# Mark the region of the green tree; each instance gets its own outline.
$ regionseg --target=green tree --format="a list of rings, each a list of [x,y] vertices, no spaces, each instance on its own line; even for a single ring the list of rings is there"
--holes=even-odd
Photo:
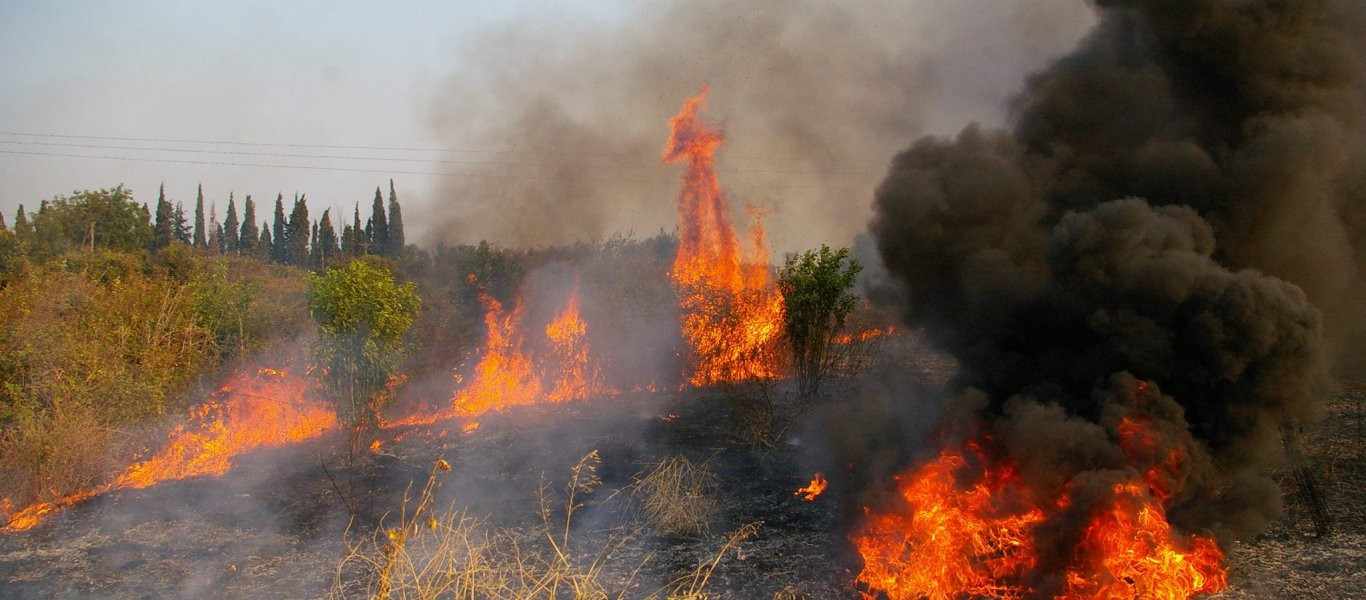
[[[223,243],[226,254],[235,255],[241,250],[239,239],[239,224],[234,199],[231,191],[223,226]]]
[[[353,252],[353,256],[364,256],[368,251],[368,239],[369,233],[368,228],[363,229],[360,221],[358,203],[354,207],[353,225],[352,229],[355,242],[352,248]]]
[[[238,240],[239,252],[244,256],[249,255],[254,256],[259,243],[260,233],[256,223],[255,205],[250,195],[247,195],[244,201],[244,207],[240,233]]]
[[[307,268],[309,264],[309,247],[311,223],[309,219],[306,203],[306,196],[300,196],[295,199],[285,236],[286,250],[284,263]]]
[[[337,235],[331,221],[330,209],[325,209],[317,228],[317,238],[316,245],[318,249],[318,268],[325,269],[332,265],[339,254]]]
[[[174,238],[184,244],[190,244],[192,240],[191,235],[191,229],[185,215],[183,204],[177,201],[173,212],[174,234]]]
[[[151,245],[154,235],[146,209],[134,200],[129,190],[119,185],[118,188],[76,192],[69,196],[59,196],[44,202],[44,208],[33,217],[33,250],[41,256],[49,257],[91,245],[102,248],[126,251],[140,251]]]
[[[287,235],[286,222],[284,214],[283,201],[282,193],[278,193],[274,214],[274,220],[272,224],[273,240],[270,247],[270,259],[276,262],[282,263],[286,263],[288,254],[287,245]]]
[[[370,222],[370,245],[369,252],[373,254],[388,255],[388,229],[384,203],[380,188],[376,187]]]
[[[14,232],[21,241],[32,235],[32,227],[27,217],[27,214],[22,204],[17,207],[15,218]]]
[[[262,220],[260,237],[254,250],[254,256],[262,260],[269,260],[273,249],[272,242],[272,234],[267,224]]]
[[[849,258],[848,247],[834,252],[825,244],[817,251],[808,250],[801,254],[789,256],[784,266],[779,269],[779,285],[785,303],[784,320],[786,336],[791,347],[801,396],[810,396],[818,391],[820,383],[832,364],[830,349],[835,336],[843,326],[848,315],[857,304],[858,298],[849,291],[854,285],[861,266],[857,260]]]
[[[198,188],[194,214],[193,244],[196,248],[207,249],[208,245],[206,235],[204,212],[204,201],[202,187],[201,183]]]
[[[164,182],[159,188],[159,195],[155,212],[154,237],[153,247],[159,249],[167,246],[176,238],[174,209],[170,202],[166,199]]]
[[[412,324],[421,304],[414,283],[397,284],[389,271],[363,260],[355,260],[337,268],[308,276],[308,304],[310,313],[318,325],[320,335],[314,349],[315,359],[322,367],[324,385],[342,420],[354,426],[353,447],[364,428],[377,425],[379,412],[390,399],[389,379],[394,375],[405,352],[402,339]]]
[[[394,183],[390,178],[390,191],[388,209],[387,237],[385,242],[387,247],[387,254],[391,256],[400,256],[406,244],[400,205],[397,200]]]

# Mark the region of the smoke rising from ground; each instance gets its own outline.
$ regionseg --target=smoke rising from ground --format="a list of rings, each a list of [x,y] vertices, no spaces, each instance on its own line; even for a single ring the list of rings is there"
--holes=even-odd
[[[847,245],[868,218],[867,200],[889,154],[915,135],[972,119],[999,120],[1008,91],[1019,87],[1024,73],[1064,50],[1092,19],[1080,0],[1006,1],[995,0],[844,3],[806,0],[799,2],[677,2],[625,8],[616,20],[564,29],[577,16],[556,13],[495,29],[467,46],[467,65],[433,102],[434,124],[456,146],[508,149],[500,154],[455,153],[451,159],[481,163],[459,167],[475,176],[451,178],[437,195],[432,233],[440,241],[538,246],[588,240],[625,230],[647,235],[676,225],[677,168],[659,165],[669,116],[705,82],[711,85],[708,113],[724,123],[728,143],[719,155],[720,177],[737,209],[748,202],[768,211],[770,236],[779,251],[810,247],[817,240]]]
[[[1136,460],[1121,451],[1116,424],[1126,417],[1150,420],[1162,434],[1162,447],[1181,449],[1191,456],[1179,476],[1181,493],[1168,502],[1172,522],[1188,530],[1253,535],[1279,512],[1279,490],[1258,472],[1279,454],[1281,425],[1311,419],[1326,386],[1327,353],[1360,334],[1366,234],[1362,220],[1366,147],[1362,30],[1366,13],[1358,3],[1328,1],[1109,0],[1096,3],[1100,21],[1073,52],[1031,78],[1013,105],[1011,132],[969,126],[955,138],[925,137],[897,156],[876,193],[872,232],[890,273],[906,285],[906,316],[961,362],[957,387],[986,402],[987,429],[1033,482],[1100,489]]]

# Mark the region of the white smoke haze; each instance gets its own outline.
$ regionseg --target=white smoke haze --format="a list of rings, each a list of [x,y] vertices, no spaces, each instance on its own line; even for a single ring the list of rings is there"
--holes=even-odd
[[[1009,97],[1026,75],[1073,45],[1095,18],[1082,0],[995,0],[844,3],[807,0],[796,2],[676,2],[625,7],[613,21],[567,27],[568,14],[522,15],[469,41],[457,69],[431,103],[431,122],[452,147],[502,152],[453,152],[449,157],[471,176],[450,178],[417,213],[430,215],[425,242],[472,243],[484,239],[504,246],[541,246],[591,240],[617,232],[650,234],[676,225],[677,169],[658,164],[670,115],[704,83],[712,89],[704,116],[725,126],[727,141],[719,156],[720,177],[737,215],[747,203],[766,212],[771,245],[780,252],[801,249],[821,241],[848,245],[870,217],[869,199],[890,155],[920,134],[955,130],[967,121],[1002,122]]]

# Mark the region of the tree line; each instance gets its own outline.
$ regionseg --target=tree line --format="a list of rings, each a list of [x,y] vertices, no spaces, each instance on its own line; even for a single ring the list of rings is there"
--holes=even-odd
[[[212,255],[252,256],[282,264],[318,269],[328,268],[343,258],[370,255],[398,257],[406,246],[402,213],[392,179],[387,202],[377,186],[369,217],[363,223],[357,203],[350,224],[344,221],[339,235],[329,208],[316,220],[310,220],[306,195],[296,195],[287,216],[283,194],[277,194],[272,222],[263,218],[258,223],[257,206],[250,194],[243,199],[240,219],[235,197],[230,193],[224,220],[218,221],[216,207],[211,207],[206,219],[202,183],[198,188],[191,221],[182,202],[167,200],[164,183],[160,189],[154,213],[146,204],[137,204],[129,190],[120,185],[112,189],[87,190],[42,201],[37,212],[27,212],[21,203],[14,216],[13,235],[28,253],[41,257],[54,257],[73,250],[96,247],[122,251],[159,250],[176,243],[198,248]],[[4,219],[0,214],[0,231],[8,230]]]

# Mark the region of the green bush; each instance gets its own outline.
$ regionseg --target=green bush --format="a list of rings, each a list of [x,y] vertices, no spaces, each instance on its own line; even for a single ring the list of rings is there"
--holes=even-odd
[[[390,399],[389,380],[396,372],[404,353],[402,338],[411,326],[421,303],[413,283],[397,284],[389,271],[372,265],[366,260],[354,260],[341,267],[308,276],[308,300],[310,312],[317,324],[320,335],[314,351],[315,359],[323,369],[324,383],[341,419],[351,424],[356,431],[377,424],[379,412]]]

